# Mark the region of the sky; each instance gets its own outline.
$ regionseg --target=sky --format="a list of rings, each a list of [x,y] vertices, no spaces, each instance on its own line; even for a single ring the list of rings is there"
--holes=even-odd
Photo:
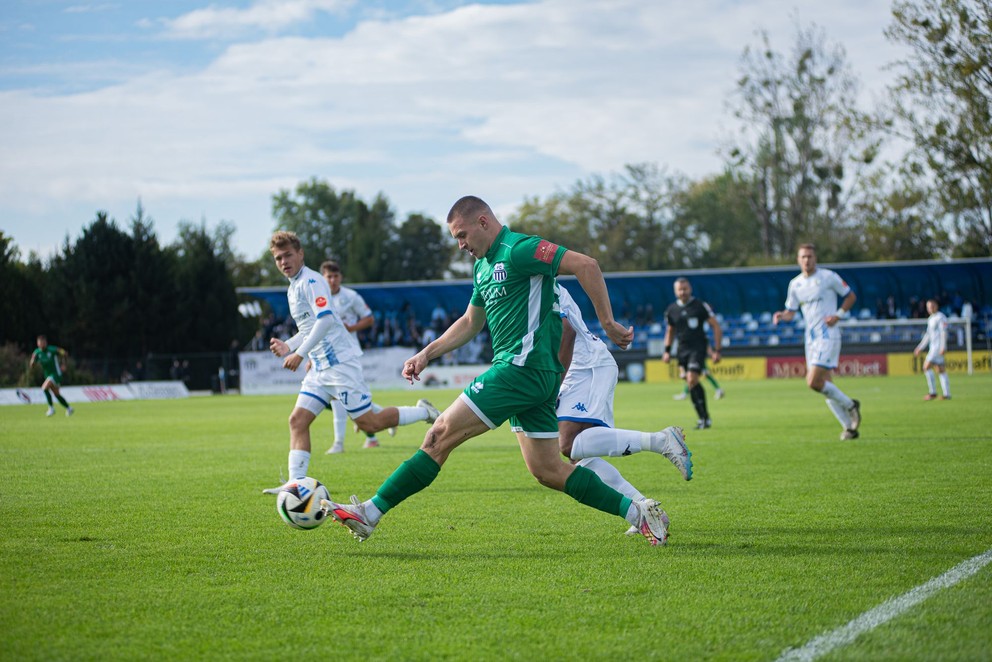
[[[725,149],[739,128],[730,107],[744,47],[759,45],[758,30],[767,31],[775,51],[790,52],[798,25],[821,27],[829,44],[843,45],[866,107],[880,99],[895,75],[889,66],[902,52],[882,34],[892,19],[888,0],[747,0],[555,0],[462,2],[454,0],[3,0],[0,4],[0,228],[21,250],[48,257],[104,211],[126,230],[140,203],[163,245],[175,240],[179,221],[235,224],[234,248],[251,259],[263,253],[274,226],[272,196],[315,177],[339,190],[352,189],[367,202],[384,193],[402,221],[409,213],[423,213],[443,222],[451,203],[466,193],[481,196],[504,218],[527,198],[543,198],[591,176],[619,173],[625,164],[652,163],[693,178],[720,173]]]

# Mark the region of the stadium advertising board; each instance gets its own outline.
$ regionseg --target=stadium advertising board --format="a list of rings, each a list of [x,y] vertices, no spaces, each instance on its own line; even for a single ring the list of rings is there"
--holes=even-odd
[[[189,391],[181,381],[153,381],[151,382],[132,382],[128,384],[104,384],[80,386],[62,386],[60,392],[69,403],[88,402],[96,402],[145,399],[172,399],[189,397]],[[0,389],[0,405],[15,405],[48,404],[41,388],[30,387],[28,388],[18,388]]]
[[[889,374],[888,367],[889,363],[887,354],[859,354],[855,355],[841,355],[838,365],[834,372],[835,376],[848,377],[871,376],[881,376]],[[767,368],[766,377],[771,378],[803,378],[806,374],[806,362],[804,357],[791,356],[787,357],[768,357],[767,362]]]
[[[446,388],[463,388],[489,367],[484,365],[468,365],[448,366],[431,364],[421,375],[420,381],[410,385],[402,375],[402,368],[405,361],[415,353],[413,348],[394,347],[366,350],[361,359],[364,376],[371,389],[414,389],[427,387]],[[295,373],[282,368],[283,359],[276,357],[270,352],[240,352],[239,357],[241,393],[251,395],[274,394],[289,394],[298,392],[305,373],[301,366]]]
[[[926,357],[925,352],[916,357],[911,353],[889,354],[889,375],[920,375],[923,371],[923,364]],[[967,352],[961,351],[953,351],[945,353],[945,365],[948,373],[968,373],[968,361]],[[992,371],[992,353],[975,351],[972,357],[972,365],[974,372],[987,372]]]

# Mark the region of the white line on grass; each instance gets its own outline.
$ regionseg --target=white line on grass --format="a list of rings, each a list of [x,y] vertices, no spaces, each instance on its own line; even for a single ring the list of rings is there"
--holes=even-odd
[[[967,560],[941,575],[920,586],[914,588],[899,597],[894,598],[863,614],[841,627],[814,638],[800,648],[784,650],[776,662],[791,662],[795,661],[810,662],[837,648],[850,643],[862,634],[870,631],[896,617],[943,589],[948,588],[972,576],[992,561],[992,548],[982,554]]]

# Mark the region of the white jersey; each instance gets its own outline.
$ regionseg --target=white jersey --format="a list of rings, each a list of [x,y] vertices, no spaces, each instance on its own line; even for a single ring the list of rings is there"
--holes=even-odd
[[[917,350],[921,350],[929,346],[931,354],[937,355],[946,350],[948,322],[947,318],[943,313],[939,311],[929,316],[927,323],[927,329],[924,333],[920,343],[917,347]]]
[[[576,335],[571,363],[569,367],[569,373],[574,369],[582,369],[606,366],[616,366],[616,362],[606,345],[598,336],[590,332],[582,318],[580,309],[565,288],[558,284],[559,304],[561,317],[567,319],[575,331]]]
[[[801,273],[790,281],[785,305],[788,310],[796,312],[801,308],[806,327],[805,336],[807,342],[820,339],[840,339],[841,335],[839,326],[829,327],[823,322],[826,317],[836,314],[839,308],[837,299],[845,297],[852,290],[836,272],[818,266],[810,277]]]
[[[326,281],[320,274],[304,265],[296,275],[291,279],[287,294],[290,312],[300,332],[291,341],[290,347],[300,347],[309,335],[318,319],[329,315],[333,316],[334,321],[329,332],[313,346],[307,355],[312,364],[311,368],[320,371],[361,356],[361,350],[356,340],[349,334],[331,308],[331,296],[329,287]]]
[[[372,311],[360,294],[352,288],[341,287],[337,293],[331,295],[331,306],[335,313],[347,327],[356,323],[361,319],[372,315]],[[350,334],[357,342],[358,338],[356,331],[351,331]]]

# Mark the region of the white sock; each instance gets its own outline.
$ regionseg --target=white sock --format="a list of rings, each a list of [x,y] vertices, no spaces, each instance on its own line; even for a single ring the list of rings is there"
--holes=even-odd
[[[627,481],[615,467],[601,458],[596,457],[592,458],[585,458],[575,464],[587,468],[597,474],[604,483],[629,498],[636,501],[640,501],[645,499],[644,495],[637,490],[632,484]]]
[[[416,422],[426,420],[428,417],[428,411],[426,408],[419,406],[401,406],[397,408],[399,412],[399,418],[398,425],[405,425]]]
[[[848,410],[834,400],[827,399],[826,403],[829,408],[845,430],[850,428],[851,420]]]
[[[929,394],[936,394],[936,387],[935,378],[932,370],[926,370],[924,374],[927,382]]]
[[[362,504],[364,507],[366,516],[368,520],[368,524],[375,526],[381,518],[383,514],[377,507],[371,499],[369,499]]]
[[[638,431],[622,430],[603,427],[596,427],[586,429],[574,438],[570,457],[574,460],[595,457],[618,457],[639,452],[650,443],[650,434]]]
[[[946,372],[941,372],[943,373],[939,373],[939,378],[943,395],[946,397],[950,397],[949,376]]]
[[[348,420],[347,411],[343,403],[336,399],[331,399],[331,406],[333,413],[333,437],[334,443],[343,443],[346,435]]]
[[[625,516],[626,521],[635,527],[639,526],[640,520],[640,511],[636,506],[633,501]]]
[[[821,392],[827,398],[836,402],[841,405],[846,409],[850,409],[853,405],[853,400],[845,394],[832,382],[828,380],[825,384]]]
[[[288,457],[288,464],[289,480],[296,480],[306,478],[307,474],[310,457],[310,452],[302,450],[290,449]]]

